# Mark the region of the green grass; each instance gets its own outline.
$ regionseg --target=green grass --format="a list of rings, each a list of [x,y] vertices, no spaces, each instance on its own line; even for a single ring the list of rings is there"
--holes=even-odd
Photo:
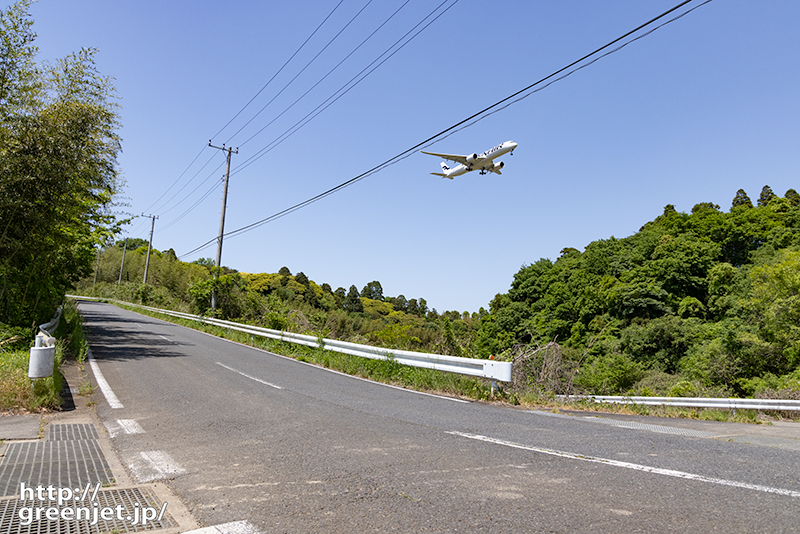
[[[57,339],[53,375],[50,377],[32,380],[28,376],[30,348],[33,341],[33,334],[27,329],[15,328],[0,324],[0,410],[42,411],[59,409],[62,403],[61,392],[64,380],[59,368],[65,359],[72,358],[82,362],[85,358],[88,345],[83,334],[81,318],[73,302],[67,302],[58,328],[54,334]]]
[[[57,344],[56,348],[54,372],[53,376],[32,381],[28,376],[29,349],[5,350],[0,350],[0,410],[12,410],[39,411],[43,409],[58,409],[61,405],[61,399],[60,394],[63,383],[63,378],[58,368],[63,356],[63,345]]]
[[[401,365],[392,360],[374,360],[272,339],[260,337],[216,326],[203,324],[137,308],[122,306],[135,312],[151,316],[230,340],[347,374],[415,390],[468,398],[476,400],[487,400],[492,398],[490,384],[488,380],[434,370]],[[499,388],[494,395],[495,399],[506,399],[506,394]]]
[[[593,402],[589,400],[577,400],[563,401],[552,395],[538,393],[518,394],[506,391],[503,384],[498,383],[498,388],[492,397],[489,380],[433,370],[400,365],[392,360],[373,360],[282,341],[259,337],[233,330],[174,317],[115,303],[117,306],[227,339],[344,373],[415,390],[478,400],[489,400],[522,406],[529,409],[572,410],[641,415],[758,424],[770,422],[771,418],[756,410],[738,410],[734,413],[726,410],[661,406],[629,405]]]

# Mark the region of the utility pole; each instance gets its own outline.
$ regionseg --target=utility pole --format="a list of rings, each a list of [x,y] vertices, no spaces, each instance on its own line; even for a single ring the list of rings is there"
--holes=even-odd
[[[123,253],[120,270],[118,282],[118,286],[121,282],[121,280],[123,271],[126,252],[127,244],[127,237],[124,242],[124,246]]]
[[[92,292],[92,296],[94,296],[95,288],[99,269],[99,265],[101,248],[98,244],[97,256],[96,267],[94,275],[94,278]]]
[[[148,272],[149,266],[150,252],[151,252],[155,221],[159,217],[155,215],[146,215],[142,214],[142,217],[148,217],[152,219],[150,237],[149,241],[144,274],[143,281],[143,285],[147,283]]]
[[[238,148],[234,151],[231,147],[226,148],[224,142],[222,147],[213,146],[209,140],[209,147],[219,149],[227,153],[226,169],[224,181],[223,195],[221,213],[220,224],[218,238],[218,243],[215,263],[216,271],[214,277],[218,277],[221,266],[221,260],[223,239],[228,187],[230,171],[231,157],[232,153],[238,154]],[[216,291],[212,289],[211,302],[212,313],[216,308]]]

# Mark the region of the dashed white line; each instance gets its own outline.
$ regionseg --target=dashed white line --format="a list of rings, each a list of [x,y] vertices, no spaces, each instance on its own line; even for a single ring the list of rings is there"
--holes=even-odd
[[[165,478],[170,478],[171,475],[178,475],[187,472],[164,451],[146,451],[140,453],[129,461],[129,468],[139,482],[144,483]]]
[[[428,396],[444,400],[461,403],[470,403],[471,401],[462,399],[429,393],[401,387],[352,375],[310,363],[301,361],[294,358],[274,353],[264,349],[217,336],[213,334],[175,323],[170,324],[191,330],[196,333],[212,337],[218,340],[234,344],[254,350],[295,363],[309,366],[321,371],[324,371],[340,375],[347,378],[368,382],[374,385],[391,388],[418,395]]]
[[[519,449],[527,450],[569,459],[592,462],[668,476],[758,491],[800,498],[800,492],[785,489],[715,478],[674,470],[658,468],[596,457],[587,456],[542,448],[528,446],[485,436],[454,431],[449,431],[448,434],[496,444]]]
[[[95,376],[96,381],[107,401],[109,405],[112,409],[120,409],[125,407],[116,396],[100,370],[98,365],[92,354],[91,349],[86,348],[89,362]]]
[[[144,429],[140,426],[136,420],[130,419],[124,419],[120,420],[117,420],[117,422],[125,434],[140,434],[145,433]]]
[[[219,362],[214,362],[218,365],[229,370],[255,381],[279,390],[284,389],[279,386],[247,374]]]
[[[252,525],[246,521],[237,521],[198,529],[187,532],[184,534],[262,534]]]

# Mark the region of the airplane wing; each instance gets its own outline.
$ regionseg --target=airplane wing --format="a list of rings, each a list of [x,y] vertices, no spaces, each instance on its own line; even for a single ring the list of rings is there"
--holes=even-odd
[[[438,153],[434,153],[423,151],[421,151],[422,153],[435,156],[451,161],[456,162],[460,164],[468,165],[467,160],[467,156],[461,155],[444,154]]]
[[[503,174],[499,171],[501,170],[492,169],[488,169],[489,172],[493,172],[499,175]]]

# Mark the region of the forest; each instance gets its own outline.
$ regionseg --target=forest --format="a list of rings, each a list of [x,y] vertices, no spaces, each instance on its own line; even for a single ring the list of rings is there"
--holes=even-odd
[[[182,263],[171,250],[151,252],[145,284],[148,243],[140,239],[117,240],[127,221],[115,201],[124,188],[116,164],[121,145],[117,97],[112,79],[95,69],[95,50],[85,49],[49,64],[38,63],[29,0],[21,0],[0,11],[0,291],[0,353],[5,359],[11,341],[25,345],[35,325],[47,321],[69,291],[209,315],[212,290],[217,296],[216,316],[273,328],[396,348],[515,362],[515,388],[525,392],[703,396],[750,396],[800,398],[800,195],[792,188],[780,196],[765,185],[755,203],[740,188],[727,208],[701,201],[685,214],[671,205],[632,236],[594,241],[582,250],[566,247],[555,260],[543,258],[522,266],[511,278],[510,287],[477,312],[435,310],[423,297],[385,296],[379,280],[338,289],[283,266],[277,273],[241,273],[229,267],[215,268],[210,259]]]
[[[277,273],[247,274],[223,267],[217,274],[210,259],[181,263],[172,250],[152,253],[147,285],[141,284],[147,244],[144,240],[119,241],[99,253],[96,273],[78,283],[81,292],[210,315],[210,291],[217,291],[217,316],[269,327],[382,346],[470,357],[512,360],[525,371],[521,387],[548,393],[575,393],[692,396],[799,396],[800,388],[800,195],[791,188],[782,198],[765,185],[754,205],[744,190],[737,191],[727,212],[711,202],[697,203],[688,214],[679,212],[671,205],[632,236],[593,241],[582,251],[565,247],[555,261],[543,258],[519,268],[507,292],[498,295],[484,308],[474,313],[429,309],[425,299],[384,295],[380,281],[333,290],[328,283],[317,284],[301,271],[294,274],[285,266]]]

